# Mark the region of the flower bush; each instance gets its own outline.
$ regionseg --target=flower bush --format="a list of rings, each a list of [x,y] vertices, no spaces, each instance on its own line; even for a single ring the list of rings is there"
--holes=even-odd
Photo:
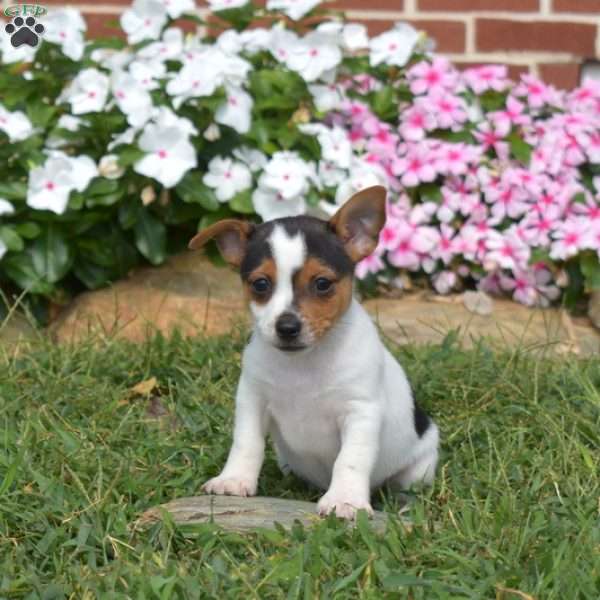
[[[74,9],[55,10],[44,22],[47,31],[41,46],[13,48],[4,35],[0,78],[0,283],[10,291],[27,290],[29,298],[62,302],[79,289],[97,288],[126,274],[143,259],[159,265],[170,252],[181,250],[194,231],[231,214],[264,219],[307,213],[329,215],[357,189],[380,182],[389,188],[388,219],[375,253],[356,267],[365,288],[407,285],[407,276],[429,282],[441,294],[467,286],[510,294],[525,304],[545,304],[559,298],[562,285],[571,304],[600,284],[598,254],[600,247],[600,86],[589,83],[570,93],[561,93],[528,75],[513,84],[501,65],[459,71],[432,51],[432,43],[405,23],[370,39],[365,28],[319,9],[317,0],[267,0],[264,9],[246,0],[208,0],[214,14],[205,33],[184,34],[173,19],[206,25],[194,12],[193,0],[136,0],[120,19],[127,39],[84,40],[85,23]]]

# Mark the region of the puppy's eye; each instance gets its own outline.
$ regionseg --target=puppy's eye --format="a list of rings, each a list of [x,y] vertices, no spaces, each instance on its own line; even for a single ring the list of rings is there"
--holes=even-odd
[[[259,278],[252,282],[251,286],[253,291],[257,294],[261,295],[265,294],[270,290],[271,286],[270,281],[266,278]]]
[[[318,277],[314,283],[315,289],[318,293],[322,294],[326,293],[330,291],[333,285],[332,281],[328,279],[323,277]]]

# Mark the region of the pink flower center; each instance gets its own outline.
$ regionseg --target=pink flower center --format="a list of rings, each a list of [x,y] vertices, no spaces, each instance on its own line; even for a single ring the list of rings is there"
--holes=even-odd
[[[315,57],[319,55],[319,50],[314,48],[309,51],[309,55],[312,57]]]
[[[88,97],[89,98],[95,98],[96,96],[96,92],[92,91],[90,91],[90,93],[89,91],[87,95]]]
[[[117,97],[121,99],[124,99],[126,97],[124,93],[125,92],[119,91],[116,94]]]
[[[144,21],[144,26],[149,27],[151,24],[151,20],[148,18],[147,17]]]
[[[159,149],[157,153],[159,158],[163,159],[167,158],[168,154],[166,150],[162,149]]]
[[[288,174],[284,174],[283,177],[284,181],[288,181],[290,179],[290,175]]]
[[[569,246],[571,246],[576,245],[579,241],[580,237],[579,234],[572,232],[573,233],[568,233],[564,238],[564,243]]]
[[[231,179],[232,175],[233,174],[229,171],[227,171],[224,173],[224,177],[227,179]]]
[[[398,46],[396,43],[390,43],[388,46],[388,50],[390,51],[394,51],[397,50]]]
[[[236,98],[234,97],[229,97],[228,99],[228,103],[232,106],[237,106],[238,104],[238,102]]]
[[[55,189],[55,185],[52,181],[48,181],[45,185],[45,188],[50,191],[54,190]]]

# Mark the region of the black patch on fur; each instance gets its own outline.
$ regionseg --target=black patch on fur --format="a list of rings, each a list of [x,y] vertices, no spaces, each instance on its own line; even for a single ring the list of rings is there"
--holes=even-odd
[[[341,277],[353,274],[354,264],[347,254],[341,241],[329,227],[327,222],[314,217],[303,216],[287,217],[267,222],[257,226],[248,241],[247,251],[241,266],[241,275],[244,279],[267,258],[272,256],[271,250],[268,239],[276,225],[282,225],[289,235],[293,236],[299,232],[303,234],[307,250],[307,255],[317,258],[331,268]]]
[[[418,436],[421,438],[430,426],[431,421],[428,415],[415,403],[413,407],[413,416],[414,426]]]

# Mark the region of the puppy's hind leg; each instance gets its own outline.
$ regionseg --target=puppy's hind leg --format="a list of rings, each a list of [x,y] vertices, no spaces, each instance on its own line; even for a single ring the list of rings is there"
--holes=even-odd
[[[408,490],[412,485],[419,484],[430,485],[433,481],[438,460],[438,455],[439,433],[437,427],[432,423],[420,441],[415,453],[416,458],[411,462],[389,478],[387,482],[392,490]]]

